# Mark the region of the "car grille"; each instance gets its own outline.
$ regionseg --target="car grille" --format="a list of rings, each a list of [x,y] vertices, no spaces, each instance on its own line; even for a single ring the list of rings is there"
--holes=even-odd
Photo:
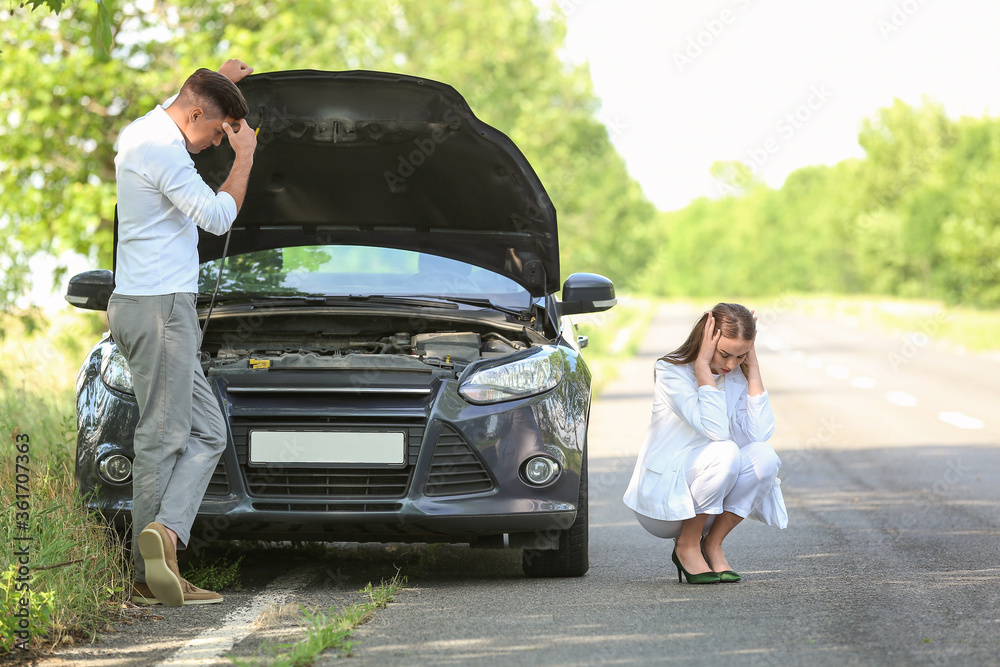
[[[233,420],[232,431],[241,476],[252,499],[254,509],[266,511],[367,512],[398,511],[402,506],[384,500],[404,498],[408,493],[425,429],[424,422],[414,420],[352,421],[339,418],[335,421],[326,419],[301,421]],[[405,467],[287,466],[260,467],[247,464],[250,429],[314,429],[324,427],[355,431],[402,429],[407,433],[407,463]],[[496,488],[492,477],[474,450],[457,430],[446,424],[441,427],[435,446],[424,492],[426,496],[438,497],[486,493]],[[211,495],[227,495],[230,491],[224,463],[220,460],[209,487]],[[332,503],[315,503],[316,500],[336,501]]]
[[[250,495],[256,497],[291,499],[379,499],[401,498],[406,496],[424,432],[424,423],[411,420],[398,420],[353,422],[342,418],[335,421],[327,419],[300,421],[264,421],[234,420],[232,424],[233,438],[241,473]],[[316,429],[316,427],[354,431],[403,430],[407,433],[407,464],[402,468],[380,467],[322,466],[282,466],[262,467],[248,465],[249,432],[251,428],[266,429]],[[318,511],[354,511],[354,507],[338,504],[328,510],[322,506],[309,507]],[[292,511],[287,503],[278,503],[273,509]]]
[[[446,496],[482,493],[490,491],[494,488],[494,483],[489,473],[473,449],[456,430],[447,425],[442,428],[435,450],[425,488],[425,496]]]
[[[308,498],[339,498],[352,499],[362,496],[369,497],[400,498],[405,496],[409,483],[410,469],[393,470],[375,469],[328,469],[306,468],[283,468],[275,470],[266,469],[259,471],[244,470],[248,490],[251,496],[290,496]]]
[[[208,486],[204,495],[217,496],[228,496],[231,490],[225,465],[224,460],[221,458],[211,478]]]
[[[306,504],[267,502],[253,502],[252,507],[257,510],[266,511],[327,512],[390,512],[399,511],[403,506],[398,503],[353,503],[319,504],[312,503]]]

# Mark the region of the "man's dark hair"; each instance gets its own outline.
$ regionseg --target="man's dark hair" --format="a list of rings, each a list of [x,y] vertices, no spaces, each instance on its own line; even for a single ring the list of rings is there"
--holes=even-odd
[[[236,84],[220,73],[201,67],[186,80],[181,89],[178,98],[182,103],[202,106],[208,118],[231,117],[236,120],[244,118],[249,112],[248,105]]]

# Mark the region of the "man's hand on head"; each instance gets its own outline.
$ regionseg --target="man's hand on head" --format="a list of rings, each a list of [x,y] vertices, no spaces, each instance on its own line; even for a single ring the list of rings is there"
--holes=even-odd
[[[242,61],[237,59],[229,59],[217,71],[225,76],[235,83],[237,83],[245,77],[253,72],[253,68]]]
[[[238,158],[252,158],[257,142],[257,138],[255,132],[250,127],[245,119],[240,119],[234,127],[228,123],[223,122],[223,128],[227,135],[230,143],[234,150]]]

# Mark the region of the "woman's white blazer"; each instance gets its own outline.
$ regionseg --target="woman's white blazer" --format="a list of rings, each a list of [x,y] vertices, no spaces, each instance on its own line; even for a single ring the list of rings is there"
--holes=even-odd
[[[774,420],[767,393],[752,397],[748,396],[748,384],[740,369],[735,369],[727,375],[721,389],[714,386],[699,387],[692,364],[676,365],[659,359],[654,367],[655,381],[652,417],[628,487],[623,499],[626,505],[638,513],[657,519],[670,521],[685,520],[695,516],[694,505],[686,477],[686,458],[691,451],[710,442],[731,440],[741,447],[754,442],[767,442],[773,434]],[[749,517],[780,528],[787,527],[787,516],[779,481],[775,478],[773,489]]]

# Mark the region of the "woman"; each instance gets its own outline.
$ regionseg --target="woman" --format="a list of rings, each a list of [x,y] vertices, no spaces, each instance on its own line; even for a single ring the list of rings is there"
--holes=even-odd
[[[742,578],[730,567],[723,550],[723,540],[743,519],[749,517],[783,529],[788,523],[777,475],[781,462],[767,441],[773,433],[774,419],[762,381],[754,345],[756,331],[754,314],[741,305],[721,303],[700,318],[683,346],[659,359],[655,366],[655,389],[652,419],[624,500],[647,531],[660,538],[676,538],[671,560],[677,566],[679,582],[683,573],[689,583],[735,583]]]

